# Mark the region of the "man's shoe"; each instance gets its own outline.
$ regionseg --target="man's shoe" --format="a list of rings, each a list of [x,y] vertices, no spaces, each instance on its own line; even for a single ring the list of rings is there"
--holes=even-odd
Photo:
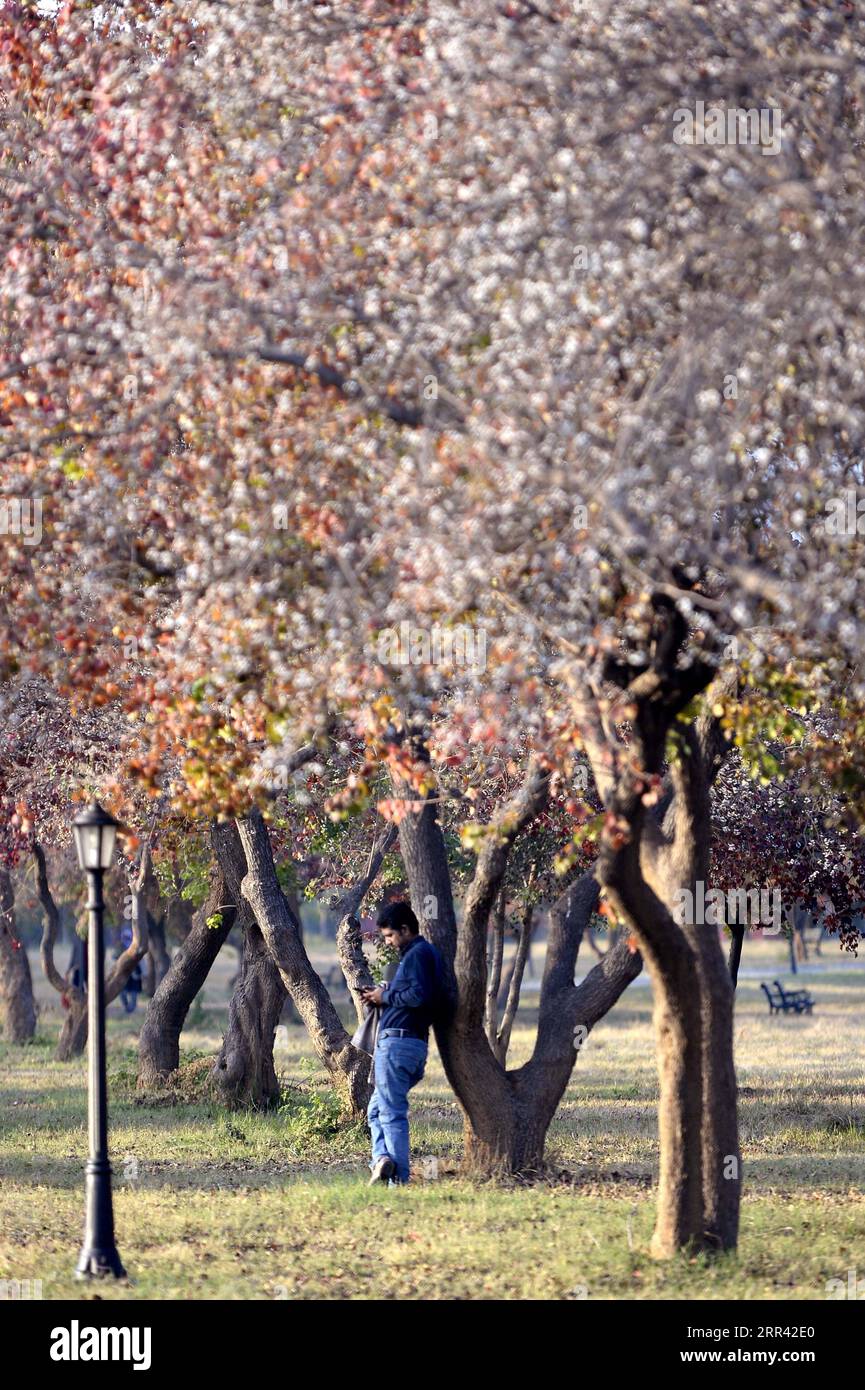
[[[386,1156],[377,1160],[372,1170],[371,1176],[368,1185],[372,1186],[380,1182],[385,1183],[391,1178],[395,1171],[395,1165],[392,1159]]]

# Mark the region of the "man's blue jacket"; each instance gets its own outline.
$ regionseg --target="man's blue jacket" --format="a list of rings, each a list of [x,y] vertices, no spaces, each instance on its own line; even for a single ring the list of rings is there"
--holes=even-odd
[[[380,1029],[403,1029],[427,1042],[430,1026],[442,1010],[446,999],[444,960],[436,947],[419,935],[400,948],[400,962],[392,982],[382,985],[382,999]]]

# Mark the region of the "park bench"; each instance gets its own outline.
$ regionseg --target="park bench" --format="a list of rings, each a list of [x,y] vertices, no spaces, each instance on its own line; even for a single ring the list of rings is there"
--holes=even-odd
[[[784,1004],[785,1010],[791,1005],[796,1012],[811,1012],[815,1003],[806,989],[785,991],[779,980],[775,980],[774,983],[780,997]]]
[[[771,1014],[778,1012],[810,1013],[813,1008],[814,1002],[807,990],[785,991],[780,982],[776,980],[772,983],[775,991],[774,997],[770,987],[764,983],[760,985],[767,998]]]

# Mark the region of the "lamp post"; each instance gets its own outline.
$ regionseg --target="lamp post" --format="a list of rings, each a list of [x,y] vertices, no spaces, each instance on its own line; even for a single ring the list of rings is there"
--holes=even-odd
[[[108,1157],[103,914],[103,878],[112,861],[118,823],[94,801],[74,820],[74,832],[79,863],[88,876],[89,940],[88,945],[88,1089],[89,1158],[86,1167],[86,1218],[83,1244],[75,1276],[82,1279],[110,1275],[123,1279],[125,1272],[115,1245],[111,1185],[111,1169]]]

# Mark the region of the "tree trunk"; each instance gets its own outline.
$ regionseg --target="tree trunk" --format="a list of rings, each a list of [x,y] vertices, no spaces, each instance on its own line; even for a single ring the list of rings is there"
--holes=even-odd
[[[538,1034],[532,1059],[517,1071],[507,1072],[493,1052],[485,1031],[487,968],[485,949],[486,916],[501,888],[510,843],[541,806],[546,789],[534,770],[513,802],[501,810],[497,828],[480,857],[459,932],[456,926],[449,866],[434,799],[429,795],[420,810],[414,809],[400,821],[400,843],[414,910],[423,924],[424,934],[438,946],[454,973],[452,981],[456,1005],[449,1019],[436,1025],[436,1039],[446,1074],[464,1113],[464,1169],[477,1176],[534,1173],[543,1168],[545,1136],[577,1060],[574,1031],[578,1023],[588,1030],[606,1013],[641,967],[640,957],[624,951],[596,967],[578,989],[574,984],[576,960],[584,929],[597,903],[598,888],[592,874],[586,874],[562,894],[552,912],[540,1002]],[[410,788],[395,781],[395,792],[417,805],[418,797]],[[437,906],[434,919],[425,918],[424,908],[431,901]]]
[[[286,997],[286,990],[256,922],[247,916],[244,933],[244,948],[240,974],[230,1002],[228,1026],[220,1052],[212,1072],[212,1078],[227,1105],[265,1109],[276,1105],[280,1097],[273,1056],[275,1034]]]
[[[83,991],[70,987],[65,995],[70,1007],[65,1011],[56,1053],[57,1060],[68,1061],[83,1054],[86,1048],[88,1033],[88,1009],[87,994]]]
[[[547,1135],[578,1058],[580,1045],[642,969],[642,958],[620,941],[576,988],[573,982],[575,959],[592,903],[597,902],[597,886],[589,874],[567,893],[568,905],[560,910],[568,928],[558,940],[551,927],[541,998],[537,1041],[531,1059],[517,1070],[498,1070],[503,1084],[463,1086],[458,1098],[464,1111],[464,1168],[473,1176],[484,1177],[511,1175],[531,1177],[544,1172]],[[458,1039],[452,1045],[464,1051],[466,1044]],[[470,1065],[460,1069],[461,1076],[472,1071]]]
[[[679,1250],[701,1246],[703,1229],[702,1137],[703,1098],[701,1017],[699,995],[694,986],[697,966],[690,951],[686,951],[665,980],[658,969],[652,972],[656,998],[654,1016],[660,1087],[658,1118],[660,1161],[656,1224],[651,1244],[652,1254],[657,1258],[669,1258]]]
[[[813,919],[811,913],[798,905],[794,909],[794,919],[796,954],[799,963],[808,963],[808,947],[806,933],[808,927],[812,925]]]
[[[737,923],[730,925],[731,939],[728,957],[728,970],[734,990],[737,986],[745,932],[745,925]]]
[[[530,956],[531,943],[535,922],[534,908],[530,904],[525,910],[521,926],[506,1000],[501,1024],[495,1033],[493,1049],[496,1056],[501,1065],[505,1066],[514,1021],[519,1004],[524,971]]]
[[[497,992],[496,1007],[497,1012],[505,1009],[510,992],[513,977],[516,965],[516,952],[514,952],[509,963],[503,970],[499,988]]]
[[[234,822],[214,825],[211,830],[211,844],[214,854],[207,897],[196,915],[192,928],[174,955],[168,970],[148,1006],[139,1041],[139,1059],[138,1088],[147,1089],[163,1084],[179,1065],[181,1033],[192,1002],[202,987],[217,956],[238,918],[241,880],[245,871],[245,859]]]
[[[598,884],[591,873],[582,876],[560,896],[550,912],[546,958],[540,998],[537,1041],[531,1059],[512,1075],[518,1091],[520,1126],[529,1126],[527,1137],[518,1137],[514,1152],[524,1171],[541,1171],[545,1161],[546,1136],[566,1089],[582,1046],[595,1025],[605,1016],[642,969],[642,956],[620,939],[577,987],[573,986],[576,963],[583,937],[598,901]]]
[[[50,889],[44,851],[36,841],[32,850],[36,861],[38,891],[44,914],[43,930],[40,945],[40,960],[45,977],[59,994],[64,1013],[56,1054],[57,1060],[66,1061],[82,1054],[86,1046],[88,1027],[87,995],[84,989],[73,984],[68,985],[57,968],[54,957],[55,946],[60,932],[60,914]]]
[[[319,1054],[346,1092],[354,1114],[366,1109],[371,1092],[369,1059],[350,1046],[339,1055],[330,1051],[341,1025],[327,993],[305,954],[299,906],[294,896],[280,892],[266,830],[260,817],[253,817],[246,830],[249,855],[244,850],[244,863],[251,880],[242,884],[244,896],[266,915],[268,901],[275,916],[268,920],[269,937],[266,941],[256,917],[249,914],[239,979],[231,1003],[228,1032],[213,1077],[235,1103],[272,1104],[278,1099],[278,1086],[273,1060],[274,1033],[286,1006],[293,1008],[296,1003],[285,987],[293,978],[307,1008],[299,1010],[300,1021],[310,1025],[314,1043],[318,1040]],[[345,891],[333,906],[340,920],[337,939],[339,957],[359,1020],[363,1013],[359,990],[373,983],[363,954],[359,925],[355,915],[396,837],[396,827],[389,827],[372,851],[366,873]],[[278,965],[271,945],[282,953]]]
[[[147,957],[147,977],[149,985],[148,994],[152,998],[170,968],[171,960],[166,946],[165,927],[165,917],[155,918],[151,916],[149,924],[149,941]]]
[[[16,1043],[31,1041],[36,1031],[36,1012],[30,967],[25,948],[17,936],[14,903],[14,893],[10,873],[6,870],[0,870],[0,1029],[7,1040]]]
[[[615,756],[601,705],[584,707],[584,740],[606,810],[596,870],[614,908],[637,936],[652,974],[660,1089],[659,1119],[660,1175],[652,1254],[663,1259],[681,1250],[735,1246],[740,1183],[732,1020],[733,987],[715,926],[698,920],[696,911],[679,914],[679,893],[689,894],[692,909],[706,878],[709,862],[710,786],[725,753],[719,722],[708,715],[676,731],[676,748],[667,773],[669,787],[654,818],[647,817],[647,789],[659,783],[669,733],[692,698],[710,683],[712,668],[696,659],[687,667],[677,666],[677,654],[687,635],[687,623],[666,596],[654,595],[655,621],[646,668],[637,675],[622,665],[614,679],[627,691],[634,710],[627,758]]]
[[[701,964],[701,986],[703,1053],[703,1153],[704,1237],[710,1248],[733,1249],[737,1242],[742,1179],[737,1112],[737,1084],[734,1061],[734,987],[724,963],[720,945],[713,929],[709,949],[705,952]]]
[[[498,896],[492,918],[491,942],[492,948],[488,967],[484,1024],[487,1037],[491,1047],[495,1050],[498,1030],[499,989],[501,988],[505,922],[505,891],[504,886]]]
[[[493,1093],[482,1095],[479,1090],[464,1091],[465,1099],[460,1102],[470,1108],[463,1115],[463,1132],[464,1146],[461,1170],[468,1177],[483,1178],[500,1178],[523,1173],[519,1148],[518,1119],[516,1101],[511,1088],[507,1082]]]
[[[702,1239],[708,1249],[735,1249],[738,1230],[741,1187],[741,1158],[738,1135],[737,1088],[734,1059],[733,1018],[738,961],[746,929],[742,923],[732,925],[731,961],[726,964],[717,925],[697,922],[682,927],[696,959],[702,1045],[702,1162],[703,1208]],[[694,834],[681,850],[676,877],[687,875],[694,893],[698,882],[704,883],[710,866],[708,834]],[[704,775],[696,768],[690,772],[691,791],[699,796],[705,822],[709,816],[708,789]]]
[[[543,1168],[546,1134],[576,1062],[575,1029],[579,1024],[587,1032],[606,1013],[641,968],[641,957],[625,948],[609,954],[577,988],[573,981],[582,935],[598,900],[598,886],[592,874],[585,874],[563,893],[552,910],[540,1000],[538,1033],[532,1058],[518,1070],[509,1073],[494,1055],[484,1029],[487,975],[483,952],[478,948],[480,930],[473,947],[463,947],[458,959],[459,1003],[449,1020],[436,1026],[436,1037],[445,1070],[462,1109],[464,1124],[464,1168],[473,1175],[488,1177],[537,1173]],[[431,900],[437,905],[437,916],[423,928],[451,964],[455,960],[458,940],[447,857],[434,802],[429,798],[421,811],[408,813],[400,823],[400,842],[414,909],[423,922],[423,906]],[[491,903],[505,865],[491,855],[478,865],[474,903],[480,898],[482,875],[489,875],[484,894]],[[504,814],[505,835],[514,835],[516,820],[507,808]],[[528,821],[533,807],[522,802],[518,813]],[[418,799],[397,783],[394,790],[410,799]],[[467,990],[469,974],[476,978],[475,988]]]
[[[279,885],[267,830],[260,813],[255,812],[248,818],[237,823],[246,858],[247,872],[242,884],[243,897],[249,904],[271,957],[308,1031],[317,1055],[343,1093],[353,1114],[364,1114],[372,1092],[369,1057],[354,1047],[320,978],[311,965],[300,936],[298,921]]]

